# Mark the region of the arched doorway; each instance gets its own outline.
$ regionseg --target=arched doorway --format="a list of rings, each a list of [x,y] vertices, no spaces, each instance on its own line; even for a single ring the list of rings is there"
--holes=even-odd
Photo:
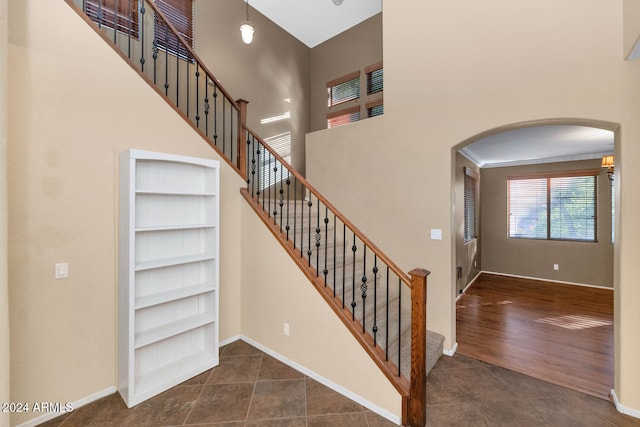
[[[456,310],[458,351],[510,369],[606,398],[613,385],[613,325],[614,253],[615,195],[620,191],[600,167],[602,155],[613,155],[617,149],[618,125],[613,123],[578,119],[553,119],[513,124],[489,130],[466,140],[454,147],[456,179],[454,183],[455,204],[453,229],[457,230],[455,238],[455,292],[459,298]],[[554,208],[547,197],[537,214],[547,219],[545,235],[527,235],[533,229],[540,233],[541,223],[523,225],[521,221],[533,219],[528,212],[519,212],[521,224],[514,224],[514,183],[537,180],[553,186],[556,181],[572,182],[571,175],[585,175],[589,171],[595,186],[593,196],[595,206],[592,236],[574,236],[557,229],[558,218],[550,220]],[[553,291],[566,287],[570,295],[610,293],[610,315],[588,314],[569,309],[565,314],[536,312],[527,320],[517,309],[516,295],[508,295],[509,286],[523,287],[537,282],[544,288],[558,284]],[[579,353],[556,340],[573,327],[573,337],[590,332],[608,335],[604,341],[611,342],[603,363],[601,352],[581,344]],[[468,286],[492,273],[507,286],[500,288],[497,298],[462,295]],[[487,326],[487,320],[465,315],[471,313],[478,315],[483,311],[492,313],[496,322],[501,322],[505,330],[488,331],[482,345],[472,339],[467,341],[470,322],[477,321],[473,328]],[[599,372],[601,385],[566,382],[563,376],[571,374],[568,366],[605,371]],[[477,236],[469,231],[469,218],[473,217],[468,206],[470,192],[468,175],[475,175],[478,181],[478,199]],[[539,350],[538,355],[528,359],[520,351],[524,346]],[[559,371],[535,368],[535,363],[555,366]],[[562,361],[549,363],[550,354],[557,351]],[[527,336],[526,341],[518,342],[509,339],[523,334]],[[476,338],[482,335],[482,329],[473,329]],[[524,207],[536,201],[525,200]],[[555,330],[563,332],[551,338]],[[539,341],[541,333],[548,339]],[[553,293],[543,291],[545,298]],[[473,350],[483,345],[485,349]]]

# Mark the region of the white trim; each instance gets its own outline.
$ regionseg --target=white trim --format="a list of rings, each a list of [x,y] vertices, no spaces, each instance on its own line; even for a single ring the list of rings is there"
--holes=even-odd
[[[242,336],[240,335],[235,335],[223,341],[220,341],[219,346],[221,347],[227,345],[240,339],[242,339]]]
[[[476,275],[465,287],[460,294],[456,297],[456,301],[466,294],[466,292],[471,285],[476,281],[483,272],[481,271],[479,271]]]
[[[356,402],[382,417],[398,425],[401,425],[401,420],[399,417],[385,409],[378,406],[364,398],[323,377],[318,374],[280,354],[241,334],[240,339],[287,365],[344,396]]]
[[[449,356],[454,356],[454,355],[456,352],[458,347],[458,343],[456,341],[451,349],[443,349],[443,354]]]
[[[578,286],[595,288],[609,290],[613,291],[614,289],[611,287],[598,285],[586,284],[574,282],[565,281],[549,279],[533,277],[512,274],[495,272],[487,271],[482,271],[482,273],[497,275],[518,278],[533,280],[556,283],[572,285]]]
[[[117,390],[114,385],[103,390],[80,399],[75,402],[71,403],[73,412],[81,407],[107,396],[114,394]],[[67,412],[49,412],[20,424],[15,427],[34,427],[66,413]]]
[[[640,419],[640,410],[638,410],[626,407],[620,403],[618,399],[614,389],[612,389],[611,392],[611,396],[615,405],[616,409],[621,413]]]

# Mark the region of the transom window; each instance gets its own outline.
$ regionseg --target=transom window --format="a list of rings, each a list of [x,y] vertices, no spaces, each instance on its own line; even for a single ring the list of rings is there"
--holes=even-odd
[[[508,177],[508,229],[510,238],[521,238],[555,240],[565,240],[593,242],[597,241],[597,178],[599,171],[581,171],[567,173],[514,177]]]

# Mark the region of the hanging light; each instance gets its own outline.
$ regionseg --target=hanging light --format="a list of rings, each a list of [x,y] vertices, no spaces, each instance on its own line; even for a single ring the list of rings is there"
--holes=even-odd
[[[245,44],[251,44],[253,39],[254,31],[254,27],[250,24],[249,19],[249,0],[246,0],[246,22],[240,26],[240,30],[242,35],[242,39]]]

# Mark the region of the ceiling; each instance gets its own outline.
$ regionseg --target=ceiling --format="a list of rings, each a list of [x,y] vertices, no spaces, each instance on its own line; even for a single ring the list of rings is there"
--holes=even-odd
[[[614,135],[612,131],[589,127],[568,125],[545,125],[518,129],[503,132],[480,139],[458,150],[466,157],[482,168],[563,161],[580,160],[599,158],[606,154],[614,154]]]
[[[382,11],[382,0],[345,0],[337,7],[332,0],[248,0],[250,5],[293,36],[311,48],[316,46]]]

